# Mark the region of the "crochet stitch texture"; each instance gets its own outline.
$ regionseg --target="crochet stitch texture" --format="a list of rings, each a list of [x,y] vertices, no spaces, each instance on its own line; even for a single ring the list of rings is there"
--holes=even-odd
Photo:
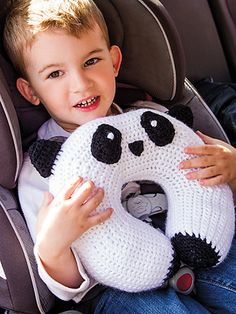
[[[223,261],[229,251],[234,232],[234,210],[232,194],[228,186],[203,187],[196,181],[190,181],[185,178],[186,170],[179,170],[179,163],[183,160],[191,157],[183,153],[185,146],[203,144],[201,139],[188,127],[183,123],[167,114],[148,109],[140,109],[119,115],[94,120],[80,127],[65,141],[57,157],[49,180],[50,190],[54,195],[60,192],[66,182],[77,176],[93,180],[96,186],[103,187],[105,191],[104,200],[97,210],[100,211],[111,206],[114,210],[110,219],[84,233],[82,237],[72,244],[88,273],[100,283],[130,292],[136,292],[160,287],[168,277],[174,265],[174,256],[176,250],[181,260],[193,267],[205,267],[214,266]],[[165,234],[149,225],[135,218],[125,211],[121,204],[121,189],[124,183],[137,180],[149,180],[154,181],[161,185],[167,195],[168,205],[168,211]]]

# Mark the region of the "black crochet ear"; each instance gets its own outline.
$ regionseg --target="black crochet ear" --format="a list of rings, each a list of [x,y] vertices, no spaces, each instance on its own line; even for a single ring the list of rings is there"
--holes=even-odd
[[[61,148],[62,144],[62,143],[50,140],[46,140],[42,139],[35,142],[30,146],[28,151],[31,162],[40,174],[41,176],[45,178],[50,176],[51,175],[51,171],[55,160]]]
[[[193,114],[191,108],[185,105],[179,104],[180,105],[176,105],[170,108],[168,112],[169,115],[181,121],[187,125],[188,127],[192,128],[193,126],[193,118],[194,120]]]

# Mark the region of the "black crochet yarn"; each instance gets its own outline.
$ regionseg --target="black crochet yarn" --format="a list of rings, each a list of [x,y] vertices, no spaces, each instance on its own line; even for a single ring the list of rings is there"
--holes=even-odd
[[[175,134],[175,130],[173,124],[166,118],[165,117],[150,111],[145,111],[141,116],[141,125],[145,130],[150,140],[156,145],[161,147],[171,143],[174,138]]]
[[[187,125],[188,127],[192,128],[193,126],[193,121],[194,119],[193,114],[191,108],[186,105],[178,104],[180,105],[176,105],[169,109],[168,114],[173,117],[181,121]]]
[[[54,141],[41,139],[35,142],[30,146],[28,151],[31,162],[40,174],[41,176],[45,178],[50,176],[51,174],[52,167],[56,158],[57,155],[61,148],[61,143]]]
[[[103,163],[109,164],[113,164],[118,162],[119,161],[121,156],[122,150],[121,144],[122,136],[119,130],[112,126],[108,124],[103,124],[99,125],[93,136],[91,144],[91,152],[94,158]]]
[[[184,235],[178,232],[171,240],[172,244],[181,260],[181,261],[185,263],[191,267],[196,268],[194,269],[205,268],[215,266],[218,262],[220,257],[218,252],[215,251],[211,243],[207,244],[206,239],[203,240],[195,235],[190,235],[188,234]]]
[[[128,146],[131,152],[136,156],[141,156],[142,153],[144,149],[144,144],[142,140],[138,140],[140,141],[135,141],[131,143],[128,144]]]

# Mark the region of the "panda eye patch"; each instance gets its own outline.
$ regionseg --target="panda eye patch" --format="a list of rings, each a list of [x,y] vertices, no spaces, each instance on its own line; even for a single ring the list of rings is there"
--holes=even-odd
[[[91,152],[94,158],[101,162],[108,164],[112,164],[117,163],[120,159],[122,151],[121,143],[122,137],[120,131],[114,127],[110,125],[106,124],[101,124],[97,129],[93,135],[91,145]]]
[[[171,143],[175,135],[175,130],[173,124],[166,118],[160,115],[150,111],[147,111],[142,114],[141,119],[141,125],[145,130],[150,140],[156,144],[158,146],[164,146]]]

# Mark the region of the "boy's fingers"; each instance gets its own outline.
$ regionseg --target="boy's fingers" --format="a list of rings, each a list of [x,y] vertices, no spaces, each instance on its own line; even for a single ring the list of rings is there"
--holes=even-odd
[[[195,168],[199,167],[198,158],[194,158],[194,159],[182,161],[179,165],[179,168],[182,169],[186,169]]]
[[[187,147],[184,149],[184,153],[188,154],[201,155],[211,155],[216,153],[216,146],[210,145],[202,145],[200,146],[191,146]]]
[[[67,199],[68,206],[69,205],[75,205],[82,206],[89,198],[91,196],[94,189],[94,183],[91,181],[86,181],[79,186],[78,190],[74,191],[75,192],[74,194],[72,193],[71,197]]]
[[[205,144],[211,144],[215,143],[215,139],[213,139],[205,134],[199,131],[196,131],[197,135],[203,140]]]
[[[214,145],[222,146],[225,147],[229,147],[227,148],[231,149],[231,146],[227,143],[221,140],[214,138],[211,137],[204,134],[199,131],[195,132],[197,133],[199,137],[203,140],[205,144]]]
[[[212,186],[221,184],[225,183],[225,181],[222,175],[218,175],[220,176],[211,177],[213,178],[203,179],[199,180],[199,183],[203,186]]]
[[[203,156],[205,157],[195,158],[191,159],[182,161],[179,166],[180,169],[200,168],[213,166],[215,163],[214,157],[213,159],[212,156]]]
[[[112,208],[108,208],[102,212],[97,214],[90,217],[89,219],[91,226],[93,226],[104,223],[105,221],[111,217],[113,210]]]
[[[43,222],[45,217],[46,217],[49,211],[49,207],[52,202],[54,198],[52,194],[49,192],[45,192],[44,195],[44,197],[42,205],[38,213],[37,217],[36,232],[38,233],[41,228]]]
[[[45,192],[44,195],[43,202],[40,208],[38,215],[38,217],[46,214],[49,209],[49,207],[54,198],[52,194],[49,192]]]
[[[45,192],[44,195],[43,204],[42,202],[42,207],[47,207],[49,204],[50,206],[50,204],[54,198],[52,194],[49,192]]]
[[[195,171],[187,173],[186,176],[187,179],[192,180],[209,179],[217,176],[220,175],[220,174],[216,167],[212,166],[214,167],[209,167]]]
[[[83,209],[84,214],[87,215],[91,214],[91,212],[97,208],[102,201],[104,196],[104,192],[103,189],[99,188],[100,189],[97,189],[93,195],[87,199],[84,203],[81,208],[82,211]]]
[[[69,199],[82,182],[83,180],[83,178],[82,177],[78,177],[76,178],[71,181],[70,181],[68,185],[65,185],[67,186],[63,188],[61,194],[64,199]]]

